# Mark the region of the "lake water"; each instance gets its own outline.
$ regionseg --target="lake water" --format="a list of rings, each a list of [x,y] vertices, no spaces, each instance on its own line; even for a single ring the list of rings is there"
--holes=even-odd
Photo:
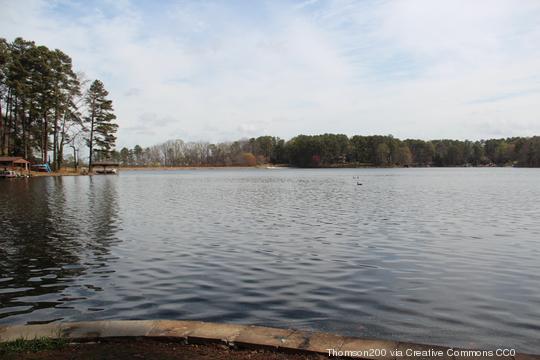
[[[540,169],[493,168],[489,169],[243,169],[123,172],[118,176],[35,178],[0,181],[0,324],[14,324],[103,319],[188,319],[253,324],[323,331],[372,338],[394,339],[454,346],[488,347],[511,346],[522,352],[540,353]]]

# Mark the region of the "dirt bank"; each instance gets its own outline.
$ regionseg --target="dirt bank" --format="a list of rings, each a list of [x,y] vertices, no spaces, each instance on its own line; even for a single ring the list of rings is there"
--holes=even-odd
[[[67,344],[58,349],[33,352],[13,352],[0,354],[1,359],[12,360],[32,360],[43,359],[47,360],[78,359],[158,359],[163,360],[174,359],[189,360],[187,359],[220,360],[230,359],[247,360],[310,360],[329,359],[325,356],[316,354],[300,354],[258,349],[232,349],[225,345],[213,344],[198,345],[194,344],[186,345],[176,342],[148,339],[126,339],[124,340],[103,340],[97,343],[77,343]]]

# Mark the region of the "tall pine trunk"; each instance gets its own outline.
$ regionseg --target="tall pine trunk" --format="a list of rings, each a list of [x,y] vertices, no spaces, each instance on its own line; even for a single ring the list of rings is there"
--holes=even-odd
[[[11,142],[10,146],[11,146],[10,152],[12,155],[16,155],[14,154],[15,148],[14,150],[15,144],[15,139],[17,136],[17,124],[20,120],[21,114],[20,116],[21,108],[23,108],[22,112],[24,117],[24,102],[21,106],[18,96],[15,101],[15,112],[12,121],[12,131]],[[25,133],[23,130],[23,137],[25,152],[24,156],[27,158],[27,153],[26,151],[27,147],[27,143],[25,135]],[[21,122],[24,124],[22,121]],[[22,124],[21,127],[23,126]]]
[[[13,125],[13,113],[14,111],[13,98],[14,97],[10,96],[9,108],[10,108],[7,126],[7,129],[5,129],[6,135],[6,145],[5,143],[7,154],[10,155],[11,153],[11,146],[12,138],[11,133]]]
[[[89,147],[89,172],[93,171],[92,170],[93,158],[93,141],[94,131],[95,111],[95,101],[92,101],[91,116],[90,132]]]
[[[27,159],[29,155],[29,147],[28,143],[29,143],[28,129],[27,123],[31,121],[32,120],[27,121],[24,113],[23,111],[22,115],[16,115],[16,119],[20,118],[21,123],[22,135],[22,144],[24,152],[24,158]],[[18,114],[18,112],[15,113]]]
[[[11,89],[8,89],[8,95],[6,103],[6,114],[5,123],[3,143],[3,150],[5,155],[9,155],[9,141],[10,119],[10,114],[12,110],[11,101]]]
[[[77,151],[75,146],[72,146],[73,150],[74,165],[75,171],[76,173],[78,169],[78,164]]]
[[[58,113],[58,109],[56,106],[55,110],[55,114],[53,128],[53,162],[55,171],[59,171],[60,170],[58,162]]]
[[[42,132],[43,130],[42,139],[42,160],[44,164],[47,163],[48,143],[48,118],[46,113],[45,111],[43,122],[43,127]]]
[[[2,102],[0,98],[0,155],[6,155],[4,151],[4,143],[5,139],[4,134],[4,119],[2,111]]]
[[[58,148],[56,156],[56,161],[58,165],[58,169],[62,168],[63,162],[63,154],[66,137],[66,113],[64,113],[62,122],[61,131],[58,132],[58,138],[57,142]]]

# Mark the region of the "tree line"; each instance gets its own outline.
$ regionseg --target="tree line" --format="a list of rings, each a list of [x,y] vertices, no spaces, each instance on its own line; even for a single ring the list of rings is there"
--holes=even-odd
[[[82,73],[74,71],[71,57],[60,50],[49,48],[17,37],[12,43],[0,37],[0,156],[21,156],[37,163],[50,163],[55,170],[61,169],[67,146],[72,149],[76,159],[80,147],[87,146],[89,150],[89,162],[90,168],[95,155],[105,159],[111,156],[115,145],[117,127],[112,102],[108,97],[108,92],[100,80],[88,81]]]
[[[478,141],[442,140],[432,140],[428,141],[415,139],[400,140],[390,135],[386,136],[377,135],[369,136],[356,135],[351,137],[341,134],[324,134],[322,135],[299,135],[287,141],[277,137],[267,136],[215,144],[204,142],[185,142],[181,140],[173,140],[149,147],[144,148],[138,145],[131,149],[124,147],[118,152],[114,152],[112,156],[124,166],[251,166],[270,163],[304,167],[349,167],[372,166],[508,166],[540,167],[540,136],[482,140]]]
[[[341,134],[299,135],[287,141],[274,136],[267,136],[222,143],[170,141],[144,148],[138,145],[132,149],[124,148],[119,151],[115,150],[117,126],[112,102],[104,85],[100,80],[88,81],[82,73],[74,71],[71,58],[61,50],[48,48],[20,38],[10,42],[0,38],[0,156],[21,156],[34,162],[49,163],[56,169],[60,169],[65,161],[65,154],[72,152],[71,163],[78,164],[78,151],[83,147],[88,147],[89,167],[96,160],[113,159],[127,166],[249,166],[266,163],[283,164],[300,167],[411,166],[464,166],[511,165],[533,167],[540,167],[540,137],[518,137],[475,141],[398,139],[390,135],[352,136]]]

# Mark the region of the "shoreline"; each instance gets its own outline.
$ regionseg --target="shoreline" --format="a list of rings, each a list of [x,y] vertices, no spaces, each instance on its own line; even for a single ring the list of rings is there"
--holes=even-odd
[[[444,166],[440,167],[432,166],[375,166],[371,165],[353,166],[332,166],[310,167],[297,167],[284,164],[260,164],[262,165],[250,166],[169,166],[127,167],[119,167],[118,172],[154,171],[168,171],[191,170],[215,170],[232,169],[236,170],[257,169],[438,169],[461,168],[535,168],[533,167],[499,166]],[[52,173],[31,171],[29,176],[22,176],[19,178],[46,177],[102,175],[100,174],[92,174],[77,172],[71,169],[64,169],[58,172],[50,172]]]
[[[18,341],[6,344],[4,353],[0,344],[0,357],[5,360],[50,360],[103,359],[128,360],[136,359],[175,360],[199,359],[204,360],[317,360],[329,359],[326,355],[309,353],[296,353],[270,349],[262,349],[246,348],[223,345],[218,343],[188,344],[176,339],[133,338],[100,339],[90,342],[79,342],[49,339],[39,339],[32,341]]]
[[[320,332],[314,332],[249,325],[175,320],[107,320],[69,323],[52,323],[41,325],[22,325],[0,326],[0,344],[25,339],[62,339],[83,342],[120,338],[127,340],[148,339],[176,340],[188,344],[219,344],[232,348],[268,349],[274,352],[287,352],[346,357],[358,357],[369,359],[452,359],[464,356],[468,358],[492,358],[514,360],[540,360],[540,355],[524,354],[515,349],[513,353],[497,354],[495,349],[471,349],[414,343],[391,340],[367,339]]]
[[[209,170],[232,169],[265,169],[269,167],[274,167],[289,168],[289,166],[272,165],[268,164],[269,165],[245,166],[170,166],[148,167],[119,167],[119,172],[126,171],[163,171],[186,170]]]

